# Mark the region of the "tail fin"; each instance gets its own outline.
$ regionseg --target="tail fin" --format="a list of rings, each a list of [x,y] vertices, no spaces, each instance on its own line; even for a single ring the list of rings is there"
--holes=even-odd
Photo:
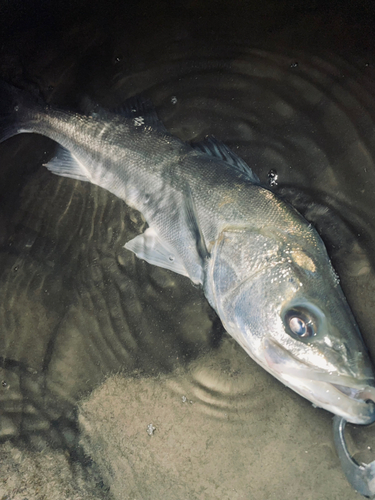
[[[27,128],[27,111],[34,105],[34,98],[27,93],[5,82],[0,80],[0,143],[4,141],[10,137],[19,133],[28,131]]]

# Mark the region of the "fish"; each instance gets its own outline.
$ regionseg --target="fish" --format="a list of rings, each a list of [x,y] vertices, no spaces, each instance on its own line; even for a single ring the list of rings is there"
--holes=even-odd
[[[143,233],[126,242],[124,247],[146,262],[189,278],[193,284],[201,286],[210,305],[215,310],[228,334],[232,336],[253,360],[284,384],[317,406],[335,414],[352,423],[369,424],[375,420],[375,379],[371,361],[354,316],[347,302],[322,240],[315,228],[293,207],[264,186],[248,164],[218,139],[207,137],[204,141],[188,143],[171,134],[159,119],[150,101],[139,96],[129,99],[118,109],[107,110],[84,99],[83,112],[74,112],[45,104],[41,99],[7,83],[0,82],[0,142],[20,133],[41,134],[59,143],[56,154],[45,166],[51,173],[84,182],[89,182],[109,191],[142,214],[148,226]]]

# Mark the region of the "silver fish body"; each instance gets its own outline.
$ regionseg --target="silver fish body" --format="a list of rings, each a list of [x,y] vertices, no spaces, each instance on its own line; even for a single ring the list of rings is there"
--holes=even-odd
[[[126,243],[125,247],[148,262],[189,277],[193,283],[202,285],[206,297],[219,316],[225,328],[253,359],[285,384],[315,404],[345,418],[349,422],[365,424],[375,420],[375,405],[365,401],[375,401],[375,383],[373,370],[354,318],[346,301],[322,241],[315,229],[294,209],[262,186],[246,164],[220,142],[210,139],[196,145],[187,144],[168,133],[157,119],[151,107],[138,99],[128,103],[126,111],[122,114],[99,111],[88,116],[65,112],[33,102],[24,93],[4,84],[0,84],[0,141],[21,132],[38,133],[54,139],[61,147],[54,159],[46,166],[52,173],[93,183],[111,192],[142,213],[149,226],[145,233]]]

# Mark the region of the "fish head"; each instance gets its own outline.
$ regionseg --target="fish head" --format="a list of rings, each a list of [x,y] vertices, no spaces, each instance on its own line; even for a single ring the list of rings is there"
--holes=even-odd
[[[224,232],[215,249],[211,272],[215,306],[226,329],[255,361],[278,379],[317,406],[343,417],[351,423],[368,424],[375,420],[375,380],[372,366],[358,327],[346,300],[323,243],[314,229],[309,228],[307,235],[282,234],[228,230]]]

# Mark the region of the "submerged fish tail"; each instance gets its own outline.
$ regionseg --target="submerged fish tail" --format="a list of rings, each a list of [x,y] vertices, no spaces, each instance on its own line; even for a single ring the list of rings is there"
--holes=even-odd
[[[0,80],[0,143],[17,134],[23,132],[32,132],[31,125],[32,119],[34,112],[33,112],[38,104],[37,99],[32,97],[28,93],[17,88],[5,82]]]

